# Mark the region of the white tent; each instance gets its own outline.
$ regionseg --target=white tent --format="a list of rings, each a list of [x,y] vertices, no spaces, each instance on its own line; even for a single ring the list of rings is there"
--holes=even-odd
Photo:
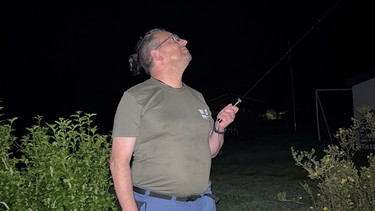
[[[375,110],[375,67],[366,71],[352,79],[352,83],[353,107],[354,118],[360,120],[364,118],[357,112],[357,108],[364,106],[369,107]],[[365,125],[364,125],[359,134],[358,140],[362,148],[365,149],[367,148],[372,150],[375,149],[375,140],[369,136]]]
[[[327,119],[326,117],[328,114],[333,115],[329,112],[336,112],[334,111],[328,111],[327,104],[335,105],[335,111],[342,107],[341,105],[349,103],[350,108],[350,112],[346,108],[342,111],[348,111],[344,113],[351,113],[350,116],[358,119],[362,119],[362,116],[357,112],[356,108],[363,106],[368,106],[375,109],[375,67],[354,76],[347,81],[349,88],[335,89],[319,89],[315,90],[316,116],[318,135],[318,139],[321,140],[321,128],[324,128],[323,125],[320,125],[320,122],[324,121],[325,131],[328,131],[329,138],[332,141],[331,133],[332,135],[332,129],[333,131],[338,128],[330,128],[329,125],[332,125],[332,119]],[[328,99],[322,100],[320,96],[324,93],[335,93],[333,94],[336,98],[339,94],[344,94],[344,97],[339,100],[335,99],[327,100]]]
[[[368,106],[374,108],[375,108],[375,77],[371,79],[367,80],[352,86],[353,104],[354,114],[354,118],[358,119],[362,118],[360,114],[356,111],[356,108],[363,106]]]
[[[359,120],[364,118],[358,113],[356,109],[362,106],[367,106],[373,109],[375,109],[375,78],[372,78],[356,84],[352,86],[353,100],[353,102],[354,118],[359,119]],[[361,148],[365,149],[367,148],[373,150],[375,147],[375,140],[372,138],[368,136],[366,126],[364,125],[362,129],[360,129],[358,140],[361,146]]]

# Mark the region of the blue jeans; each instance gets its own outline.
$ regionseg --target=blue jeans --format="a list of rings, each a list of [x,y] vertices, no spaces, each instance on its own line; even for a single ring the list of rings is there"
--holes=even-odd
[[[156,198],[157,197],[152,197],[148,195],[147,191],[145,195],[134,192],[135,199],[139,208],[139,211],[216,211],[216,203],[214,199],[209,196],[203,194],[212,194],[210,186],[199,198],[194,201],[182,202],[184,201],[176,201],[174,196],[171,200]]]

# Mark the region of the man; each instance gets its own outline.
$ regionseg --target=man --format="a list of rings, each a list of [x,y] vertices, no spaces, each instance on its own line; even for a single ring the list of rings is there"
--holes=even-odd
[[[225,129],[234,119],[239,107],[229,104],[218,113],[216,122],[212,119],[211,113],[201,93],[182,82],[182,76],[192,57],[186,47],[187,41],[163,29],[151,29],[136,44],[136,53],[129,56],[130,70],[135,74],[140,74],[142,69],[151,76],[148,80],[136,85],[125,91],[118,105],[114,120],[112,139],[113,138],[110,166],[112,176],[117,197],[123,211],[145,210],[150,211],[165,211],[216,210],[215,198],[212,194],[210,178],[211,159],[217,155],[224,142]]]

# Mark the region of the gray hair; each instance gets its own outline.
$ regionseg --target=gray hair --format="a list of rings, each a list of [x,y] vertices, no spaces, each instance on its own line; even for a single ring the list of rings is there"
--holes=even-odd
[[[130,55],[128,59],[129,63],[129,68],[133,75],[137,75],[142,73],[142,69],[149,75],[150,75],[150,71],[152,67],[152,57],[150,52],[157,46],[159,41],[154,37],[155,34],[161,32],[166,31],[165,29],[161,28],[156,28],[147,32],[144,36],[139,39],[135,48],[135,53]]]

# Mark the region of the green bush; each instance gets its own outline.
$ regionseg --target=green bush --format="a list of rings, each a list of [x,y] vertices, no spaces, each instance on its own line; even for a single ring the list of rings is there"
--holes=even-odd
[[[60,118],[52,124],[42,123],[43,117],[39,116],[35,117],[36,122],[30,127],[26,128],[27,132],[19,139],[13,135],[12,123],[18,118],[6,120],[0,120],[0,154],[1,158],[0,175],[0,210],[112,210],[116,210],[115,195],[111,194],[108,190],[112,184],[109,168],[110,144],[110,136],[97,134],[97,127],[91,127],[93,114],[84,114],[78,112],[69,119]]]
[[[340,128],[337,132],[335,136],[338,140],[338,144],[332,144],[325,148],[321,156],[316,156],[314,148],[310,152],[295,150],[291,147],[292,154],[297,166],[301,166],[308,173],[308,177],[316,183],[316,187],[311,187],[306,182],[301,185],[311,198],[312,203],[310,209],[313,210],[339,211],[353,210],[356,211],[371,211],[375,210],[375,158],[372,153],[366,154],[368,163],[362,166],[353,161],[357,152],[361,151],[358,141],[358,132],[360,128],[360,120],[352,118],[352,125],[348,128]],[[363,117],[363,122],[365,120],[368,133],[367,135],[374,140],[375,136],[375,113],[368,107],[364,106],[356,109]]]

